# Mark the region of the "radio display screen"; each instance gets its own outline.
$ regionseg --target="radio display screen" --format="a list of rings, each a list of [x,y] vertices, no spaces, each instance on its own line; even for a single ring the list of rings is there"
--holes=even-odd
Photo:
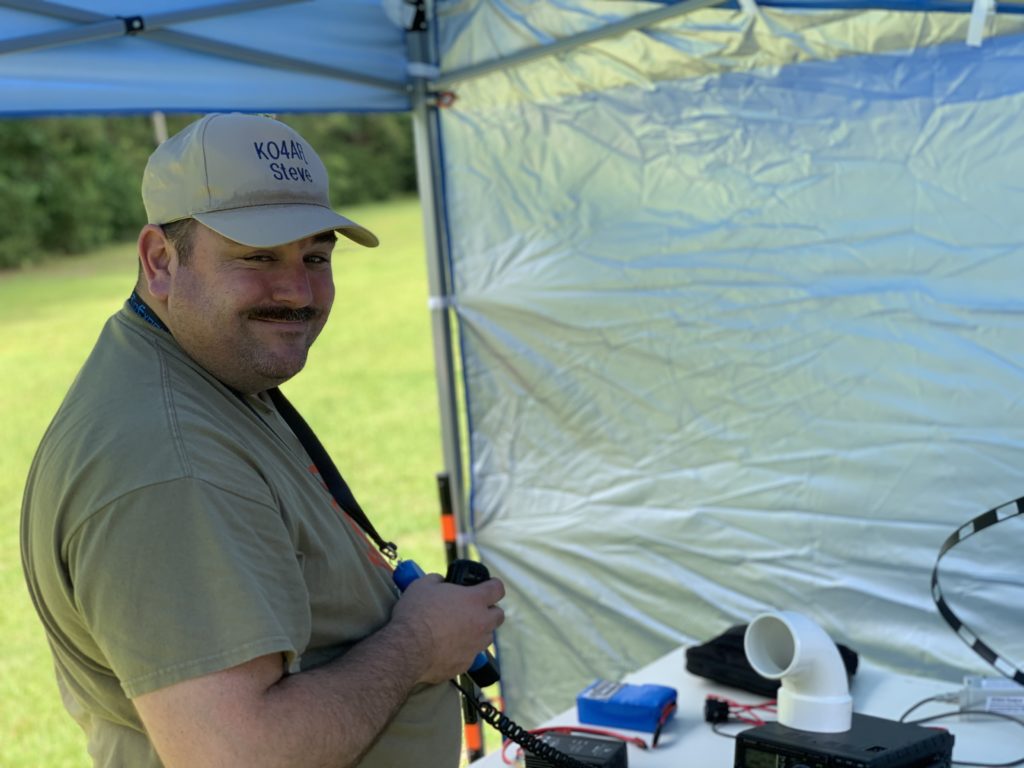
[[[778,755],[756,749],[746,746],[743,751],[743,764],[745,768],[777,768],[781,765],[778,761]]]

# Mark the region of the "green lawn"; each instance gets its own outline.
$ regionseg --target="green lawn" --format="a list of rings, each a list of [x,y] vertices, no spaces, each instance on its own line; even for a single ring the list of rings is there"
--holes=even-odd
[[[414,200],[345,210],[380,236],[383,245],[374,250],[340,246],[334,263],[337,295],[331,320],[312,352],[306,371],[283,388],[315,429],[381,534],[398,542],[403,553],[430,570],[444,570],[434,475],[442,468],[420,209]],[[136,267],[133,243],[15,273],[0,273],[0,476],[0,636],[5,637],[6,651],[0,662],[0,767],[14,768],[88,767],[83,738],[60,704],[41,627],[30,604],[20,569],[18,530],[22,487],[36,444],[106,318],[120,307],[134,283]]]

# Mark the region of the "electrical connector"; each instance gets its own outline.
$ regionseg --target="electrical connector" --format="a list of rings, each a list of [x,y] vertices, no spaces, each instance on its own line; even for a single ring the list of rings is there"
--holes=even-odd
[[[727,722],[730,716],[730,706],[728,702],[721,699],[709,697],[705,699],[704,714],[704,718],[706,722],[714,724],[723,723]]]
[[[964,679],[964,683],[959,693],[959,705],[961,710],[978,710],[988,712],[996,712],[1017,717],[1024,717],[1024,687],[1005,677],[997,676],[967,675]]]

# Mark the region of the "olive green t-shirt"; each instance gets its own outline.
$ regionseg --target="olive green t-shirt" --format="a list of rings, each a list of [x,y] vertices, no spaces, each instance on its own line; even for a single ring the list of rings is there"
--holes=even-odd
[[[159,767],[131,698],[271,653],[283,653],[290,674],[327,662],[387,623],[397,597],[389,566],[329,494],[307,454],[266,397],[236,395],[190,359],[169,334],[148,324],[127,306],[109,320],[41,442],[27,481],[22,514],[22,556],[29,590],[45,628],[65,706],[86,732],[95,766]],[[366,768],[458,765],[461,721],[456,690],[448,684],[417,689],[360,764]]]

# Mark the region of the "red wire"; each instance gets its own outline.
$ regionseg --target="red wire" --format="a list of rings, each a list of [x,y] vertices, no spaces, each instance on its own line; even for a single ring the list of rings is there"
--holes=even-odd
[[[677,708],[677,701],[670,701],[663,710],[656,728],[652,736],[651,748],[656,747],[660,738],[662,728]]]
[[[770,700],[756,704],[743,704],[724,697],[709,694],[708,698],[724,702],[729,706],[729,714],[742,722],[757,726],[764,725],[766,721],[757,714],[754,710],[761,710],[768,713],[776,713],[776,700]]]

